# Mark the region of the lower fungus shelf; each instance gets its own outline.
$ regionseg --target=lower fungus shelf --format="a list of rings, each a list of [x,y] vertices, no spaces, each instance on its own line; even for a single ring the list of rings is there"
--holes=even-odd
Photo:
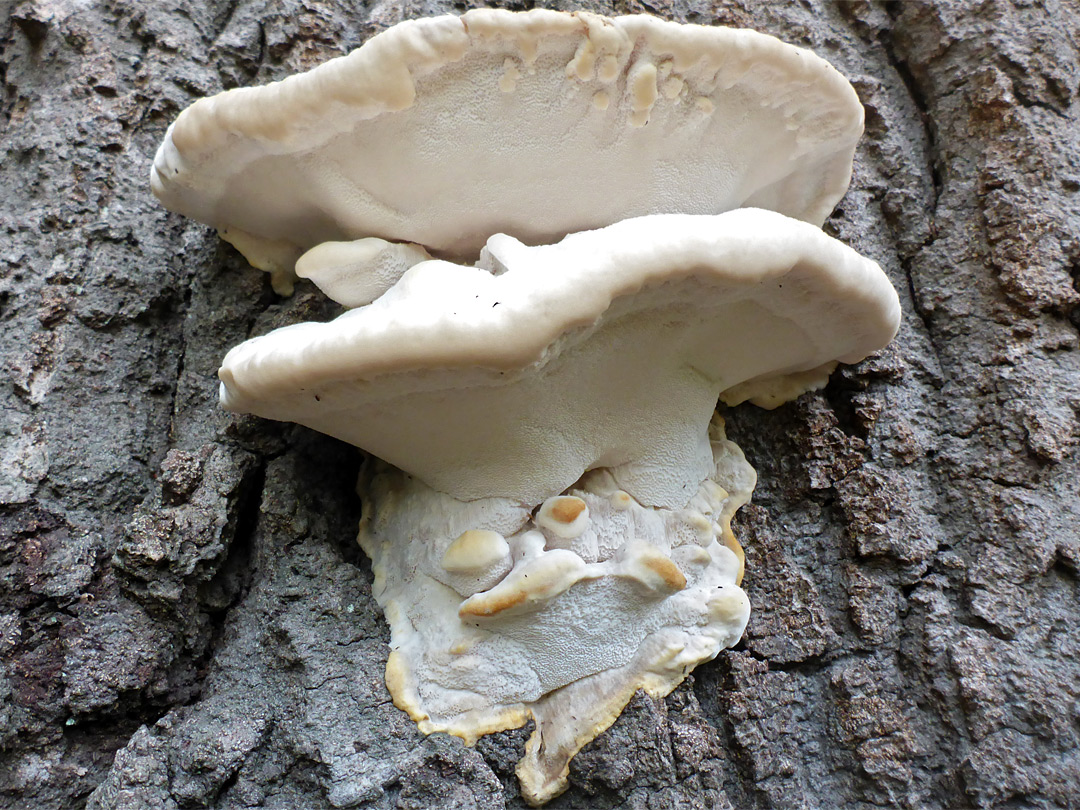
[[[542,804],[564,791],[571,757],[612,723],[638,688],[655,697],[669,694],[693,668],[739,641],[749,617],[749,603],[741,587],[742,553],[730,530],[731,515],[749,500],[757,476],[738,448],[725,438],[719,418],[711,427],[713,470],[683,509],[648,508],[618,486],[611,472],[589,471],[569,490],[532,509],[503,497],[462,502],[386,465],[362,478],[360,488],[367,504],[358,539],[374,563],[376,596],[393,631],[385,681],[396,703],[427,733],[442,731],[471,743],[484,734],[520,726],[533,717],[536,727],[517,770],[524,798],[532,804]]]

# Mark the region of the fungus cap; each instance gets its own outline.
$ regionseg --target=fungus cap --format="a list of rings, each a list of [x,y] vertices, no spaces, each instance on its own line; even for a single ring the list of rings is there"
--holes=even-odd
[[[549,244],[569,234],[652,213],[714,214],[744,206],[762,207],[820,225],[847,188],[856,141],[862,132],[863,110],[850,84],[830,64],[808,51],[752,31],[672,23],[644,15],[605,18],[588,12],[475,10],[463,14],[402,22],[345,56],[266,87],[235,89],[195,103],[173,123],[153,162],[151,187],[167,208],[214,226],[255,265],[284,277],[301,254],[320,243],[372,237],[418,244],[442,258],[473,261],[489,236],[505,232],[529,244]]]
[[[383,297],[327,323],[304,323],[283,328],[232,349],[219,372],[225,408],[303,424],[354,444],[459,499],[506,497],[534,505],[562,492],[590,468],[609,468],[622,489],[648,505],[681,506],[695,492],[711,461],[706,429],[719,394],[729,391],[796,394],[823,384],[835,362],[853,362],[887,344],[900,321],[897,295],[879,266],[810,225],[765,210],[742,209],[715,216],[653,215],[570,236],[554,246],[529,247],[506,235],[492,236],[477,268],[433,260],[414,265]]]

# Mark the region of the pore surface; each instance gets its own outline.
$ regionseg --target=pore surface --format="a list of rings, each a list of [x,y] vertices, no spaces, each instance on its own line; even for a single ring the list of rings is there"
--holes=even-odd
[[[739,586],[741,552],[730,531],[730,517],[750,496],[756,477],[736,446],[723,438],[722,422],[712,425],[710,469],[693,497],[679,509],[650,509],[619,488],[608,471],[594,470],[564,495],[548,500],[536,514],[501,498],[461,503],[390,467],[360,481],[369,508],[361,525],[360,542],[372,559],[375,573],[374,593],[391,624],[392,640],[386,680],[397,705],[408,711],[424,732],[445,731],[472,741],[484,733],[522,725],[531,715],[538,725],[518,770],[524,796],[532,802],[543,802],[562,790],[570,758],[616,718],[636,688],[665,695],[696,665],[739,641],[749,615],[749,603]]]

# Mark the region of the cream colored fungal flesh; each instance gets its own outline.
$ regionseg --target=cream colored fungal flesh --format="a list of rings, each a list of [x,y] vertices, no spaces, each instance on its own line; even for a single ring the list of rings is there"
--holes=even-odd
[[[432,258],[421,246],[405,243],[392,243],[372,236],[349,242],[324,242],[303,254],[295,263],[296,276],[312,280],[328,297],[349,308],[360,306],[371,302],[392,286],[411,266]]]
[[[464,14],[404,22],[372,38],[355,52],[269,86],[233,90],[195,103],[174,122],[153,163],[151,186],[166,207],[217,227],[254,265],[273,272],[283,290],[296,259],[317,244],[371,238],[415,244],[440,257],[472,262],[491,234],[506,233],[530,245],[556,242],[567,234],[653,213],[714,214],[744,206],[764,207],[819,225],[847,188],[854,146],[862,130],[862,108],[848,82],[816,55],[752,31],[678,24],[643,15],[607,18],[591,14],[535,10],[521,14],[481,8]]]

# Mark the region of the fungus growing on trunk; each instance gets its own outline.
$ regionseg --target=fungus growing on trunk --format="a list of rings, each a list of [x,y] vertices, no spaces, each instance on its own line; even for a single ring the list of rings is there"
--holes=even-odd
[[[375,593],[393,629],[387,681],[396,702],[427,731],[447,731],[467,740],[535,718],[538,728],[518,771],[526,797],[540,803],[560,791],[571,755],[613,721],[636,688],[665,695],[696,665],[739,641],[750,607],[739,586],[741,554],[727,521],[753,490],[754,473],[711,415],[724,392],[771,397],[820,385],[838,360],[854,362],[892,338],[900,314],[896,294],[877,266],[812,226],[769,211],[743,209],[719,215],[653,215],[570,236],[554,246],[528,247],[502,234],[491,238],[476,268],[434,260],[415,265],[381,298],[327,323],[297,324],[248,341],[229,352],[220,371],[224,407],[307,425],[368,450],[395,467],[376,467],[360,482],[366,509],[359,540],[375,564]]]
[[[445,731],[471,742],[484,733],[537,722],[518,770],[524,798],[541,804],[563,790],[571,757],[613,721],[636,689],[666,695],[698,664],[739,641],[750,614],[731,517],[750,498],[756,476],[714,412],[718,398],[773,406],[823,384],[837,362],[855,362],[890,341],[900,319],[897,296],[880,269],[817,228],[846,188],[863,113],[849,85],[820,58],[756,33],[670,24],[653,18],[482,10],[395,26],[347,57],[268,88],[232,92],[195,104],[174,123],[155,160],[152,185],[167,206],[217,226],[253,262],[286,283],[293,267],[351,310],[329,323],[302,323],[252,339],[228,352],[219,374],[225,408],[308,425],[372,453],[358,486],[365,505],[358,540],[374,562],[374,592],[393,631],[385,679],[395,702],[426,732]]]

